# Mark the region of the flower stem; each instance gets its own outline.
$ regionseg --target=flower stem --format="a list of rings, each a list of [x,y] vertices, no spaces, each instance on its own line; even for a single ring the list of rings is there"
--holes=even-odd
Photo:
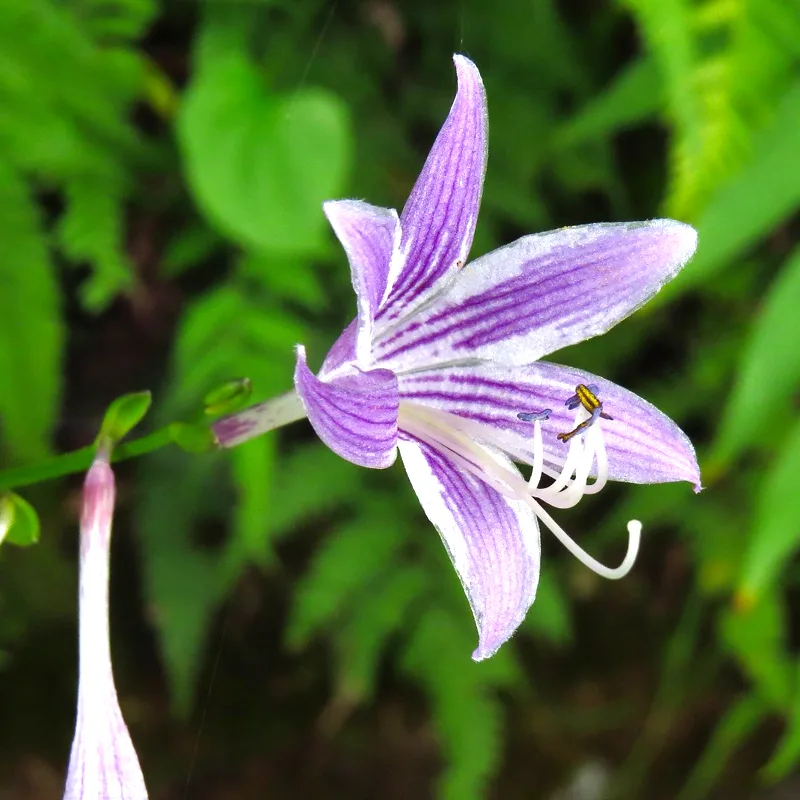
[[[72,474],[86,471],[93,461],[96,451],[96,445],[92,444],[77,450],[59,455],[38,463],[10,469],[0,472],[0,491],[13,489]],[[167,426],[145,436],[116,447],[111,461],[117,462],[136,457],[162,448],[172,443],[173,439],[170,427]]]

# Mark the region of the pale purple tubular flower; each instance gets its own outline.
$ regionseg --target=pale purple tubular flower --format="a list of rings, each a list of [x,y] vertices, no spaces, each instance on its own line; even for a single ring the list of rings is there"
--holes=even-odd
[[[690,226],[670,220],[578,226],[526,237],[466,264],[478,214],[486,163],[488,124],[484,88],[477,67],[464,56],[455,55],[458,94],[402,214],[354,200],[327,202],[323,208],[349,259],[359,313],[331,349],[316,377],[307,366],[304,348],[298,347],[294,393],[217,422],[214,430],[221,445],[229,446],[306,415],[323,442],[344,458],[366,467],[383,468],[393,463],[398,449],[423,509],[440,534],[469,599],[480,636],[474,659],[488,658],[519,626],[536,595],[540,558],[539,522],[543,522],[581,561],[606,578],[620,578],[630,570],[637,552],[642,524],[630,522],[628,552],[619,568],[600,565],[564,532],[543,507],[569,508],[611,480],[652,483],[686,480],[701,488],[694,448],[676,424],[644,400],[602,378],[537,359],[604,332],[639,308],[683,267],[695,251],[697,236]],[[514,462],[532,467],[528,481],[523,478]]]
[[[112,670],[109,639],[108,601],[110,541],[115,497],[115,484],[113,472],[105,455],[98,455],[85,478],[80,535],[79,657],[79,682],[76,726],[70,757],[63,800],[147,800],[148,795],[139,761],[119,706]]]

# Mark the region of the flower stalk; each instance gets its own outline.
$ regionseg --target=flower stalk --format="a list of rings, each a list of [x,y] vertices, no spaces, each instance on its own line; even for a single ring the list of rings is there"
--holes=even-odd
[[[110,445],[103,441],[84,482],[80,532],[79,622],[79,680],[76,724],[65,785],[64,800],[147,800],[147,792],[138,758],[120,708],[114,681],[110,649],[109,614],[109,566],[112,523],[115,500],[115,478],[108,460]]]

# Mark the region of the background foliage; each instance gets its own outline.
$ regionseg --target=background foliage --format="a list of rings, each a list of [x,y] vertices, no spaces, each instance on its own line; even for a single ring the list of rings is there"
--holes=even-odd
[[[800,2],[796,0],[457,0],[450,2],[351,0],[183,2],[160,0],[7,0],[0,12],[0,460],[8,467],[92,442],[105,406],[120,393],[150,387],[156,399],[151,425],[193,416],[207,391],[227,378],[249,376],[260,399],[289,388],[295,342],[305,342],[318,362],[354,309],[345,261],[319,210],[324,199],[349,195],[400,208],[455,91],[450,53],[463,50],[477,62],[487,83],[492,131],[489,169],[475,255],[531,231],[578,223],[669,215],[697,225],[701,244],[695,261],[650,306],[604,337],[572,348],[557,359],[610,377],[649,398],[683,425],[697,444],[707,490],[695,497],[687,486],[615,487],[569,519],[587,549],[616,559],[627,518],[644,520],[646,541],[637,570],[620,584],[602,583],[547,542],[540,595],[518,637],[487,663],[470,662],[476,634],[456,577],[401,472],[361,472],[323,449],[303,423],[228,453],[194,456],[168,449],[122,469],[112,594],[118,685],[154,798],[223,797],[657,798],[756,797],[777,782],[795,797],[800,748],[800,662],[796,653],[800,458],[798,308],[800,304]],[[31,549],[0,549],[0,796],[59,797],[74,705],[76,479],[23,491],[41,517],[42,541]]]

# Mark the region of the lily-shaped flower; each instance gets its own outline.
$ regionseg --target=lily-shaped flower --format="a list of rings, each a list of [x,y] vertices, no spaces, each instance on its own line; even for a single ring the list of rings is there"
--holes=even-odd
[[[109,642],[108,595],[110,539],[115,496],[114,475],[106,457],[101,454],[96,458],[85,478],[80,535],[79,644],[79,679],[77,717],[63,800],[147,800],[147,792],[138,758],[120,709],[113,677]]]
[[[459,91],[402,214],[354,200],[327,202],[323,208],[349,259],[359,315],[334,344],[316,377],[307,365],[305,348],[298,346],[294,392],[220,421],[214,427],[220,445],[231,446],[306,414],[319,437],[340,456],[363,467],[382,468],[392,465],[398,450],[426,515],[438,530],[470,602],[479,633],[476,661],[492,655],[520,624],[535,597],[540,567],[540,521],[576,555],[599,574],[616,579],[630,570],[638,547],[641,524],[629,523],[629,550],[620,568],[608,569],[585,553],[550,516],[543,504],[564,508],[601,489],[608,479],[641,483],[688,480],[699,489],[699,472],[692,444],[672,421],[644,400],[602,378],[537,359],[566,346],[602,333],[640,307],[684,266],[696,248],[696,233],[690,226],[669,220],[574,227],[526,237],[467,264],[478,212],[487,157],[487,114],[484,88],[477,67],[464,56],[454,56]],[[524,480],[514,462],[532,466],[530,480]]]

